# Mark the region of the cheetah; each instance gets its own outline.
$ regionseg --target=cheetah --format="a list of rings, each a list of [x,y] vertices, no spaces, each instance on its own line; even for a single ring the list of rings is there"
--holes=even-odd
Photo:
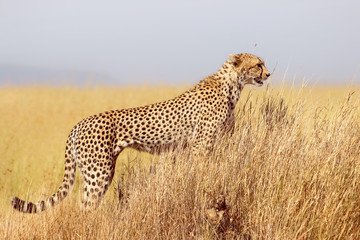
[[[62,183],[55,194],[48,198],[34,203],[22,200],[17,197],[11,198],[11,203],[14,209],[26,213],[35,213],[43,211],[54,206],[67,196],[74,184],[76,167],[80,170],[84,181],[82,205],[85,209],[96,208],[100,203],[112,181],[114,174],[116,159],[123,149],[127,147],[142,151],[153,153],[158,153],[170,146],[183,142],[190,147],[193,153],[208,152],[214,142],[215,136],[221,129],[234,129],[234,112],[235,106],[238,101],[242,90],[246,84],[261,86],[270,75],[263,60],[251,54],[244,53],[242,54],[231,54],[223,65],[216,73],[205,78],[189,90],[174,99],[135,108],[108,111],[88,117],[81,121],[72,129],[66,142],[65,159],[65,171]]]

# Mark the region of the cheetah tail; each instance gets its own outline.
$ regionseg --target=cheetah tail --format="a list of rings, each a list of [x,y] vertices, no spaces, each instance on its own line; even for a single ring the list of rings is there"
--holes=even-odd
[[[35,213],[43,211],[57,204],[66,197],[71,190],[75,179],[76,165],[75,158],[76,160],[75,143],[75,138],[70,136],[67,142],[71,141],[71,149],[67,150],[65,156],[66,160],[65,161],[65,172],[63,180],[61,185],[58,189],[57,192],[50,197],[45,200],[39,201],[34,203],[22,200],[17,197],[11,197],[11,204],[13,208],[21,212],[26,213]]]

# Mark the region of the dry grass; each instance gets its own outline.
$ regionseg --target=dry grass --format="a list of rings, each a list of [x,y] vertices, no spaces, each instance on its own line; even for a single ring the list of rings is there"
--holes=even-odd
[[[16,88],[0,89],[1,160],[0,165],[0,236],[6,239],[221,239],[360,239],[360,88],[322,88],[302,89],[276,88],[272,90],[247,88],[243,93],[238,108],[235,135],[219,138],[212,153],[208,156],[193,158],[187,150],[178,149],[173,152],[154,157],[129,150],[121,154],[118,160],[115,180],[100,208],[93,212],[82,212],[79,208],[79,191],[77,186],[72,194],[52,210],[36,215],[19,214],[10,208],[9,198],[13,195],[32,200],[52,194],[60,183],[63,172],[63,155],[65,140],[72,126],[84,117],[104,110],[135,106],[170,98],[180,93],[183,89],[161,87],[136,89],[82,89]]]

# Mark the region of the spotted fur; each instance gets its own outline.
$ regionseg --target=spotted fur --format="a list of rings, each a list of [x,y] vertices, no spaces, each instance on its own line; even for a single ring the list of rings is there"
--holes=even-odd
[[[261,86],[270,75],[264,64],[263,60],[251,54],[231,54],[218,72],[204,79],[194,87],[177,97],[173,99],[141,107],[104,112],[87,118],[78,123],[71,131],[66,143],[65,160],[65,173],[62,183],[56,193],[44,200],[33,203],[13,197],[11,202],[13,207],[20,212],[29,213],[41,212],[58,203],[68,195],[74,183],[76,166],[80,171],[84,180],[84,193],[83,204],[85,208],[98,206],[110,185],[113,178],[116,160],[118,156],[124,148],[129,147],[139,150],[153,153],[161,151],[180,142],[190,146],[195,153],[205,152],[211,149],[216,132],[234,129],[234,108],[240,96],[240,92],[246,84]]]

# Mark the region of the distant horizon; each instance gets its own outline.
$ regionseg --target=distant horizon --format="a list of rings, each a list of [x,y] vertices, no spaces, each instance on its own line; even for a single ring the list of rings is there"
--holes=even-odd
[[[10,64],[4,65],[0,64],[0,87],[9,86],[52,86],[56,87],[69,86],[79,87],[94,86],[109,86],[120,87],[124,86],[163,85],[176,86],[193,85],[199,82],[205,77],[215,73],[218,69],[213,71],[211,74],[204,74],[197,79],[184,79],[176,81],[172,79],[154,79],[150,78],[136,79],[129,79],[125,81],[99,72],[94,72],[83,70],[79,70],[55,68],[44,68],[27,65],[15,65]],[[275,71],[275,73],[271,80],[273,85],[290,85],[299,86],[305,83],[316,86],[322,86],[327,85],[331,86],[354,85],[360,85],[360,81],[355,78],[351,79],[345,79],[342,81],[327,80],[326,78],[318,79],[308,79],[304,76],[298,76],[295,74],[292,76],[287,76],[287,73],[281,73],[284,75],[281,75]]]

